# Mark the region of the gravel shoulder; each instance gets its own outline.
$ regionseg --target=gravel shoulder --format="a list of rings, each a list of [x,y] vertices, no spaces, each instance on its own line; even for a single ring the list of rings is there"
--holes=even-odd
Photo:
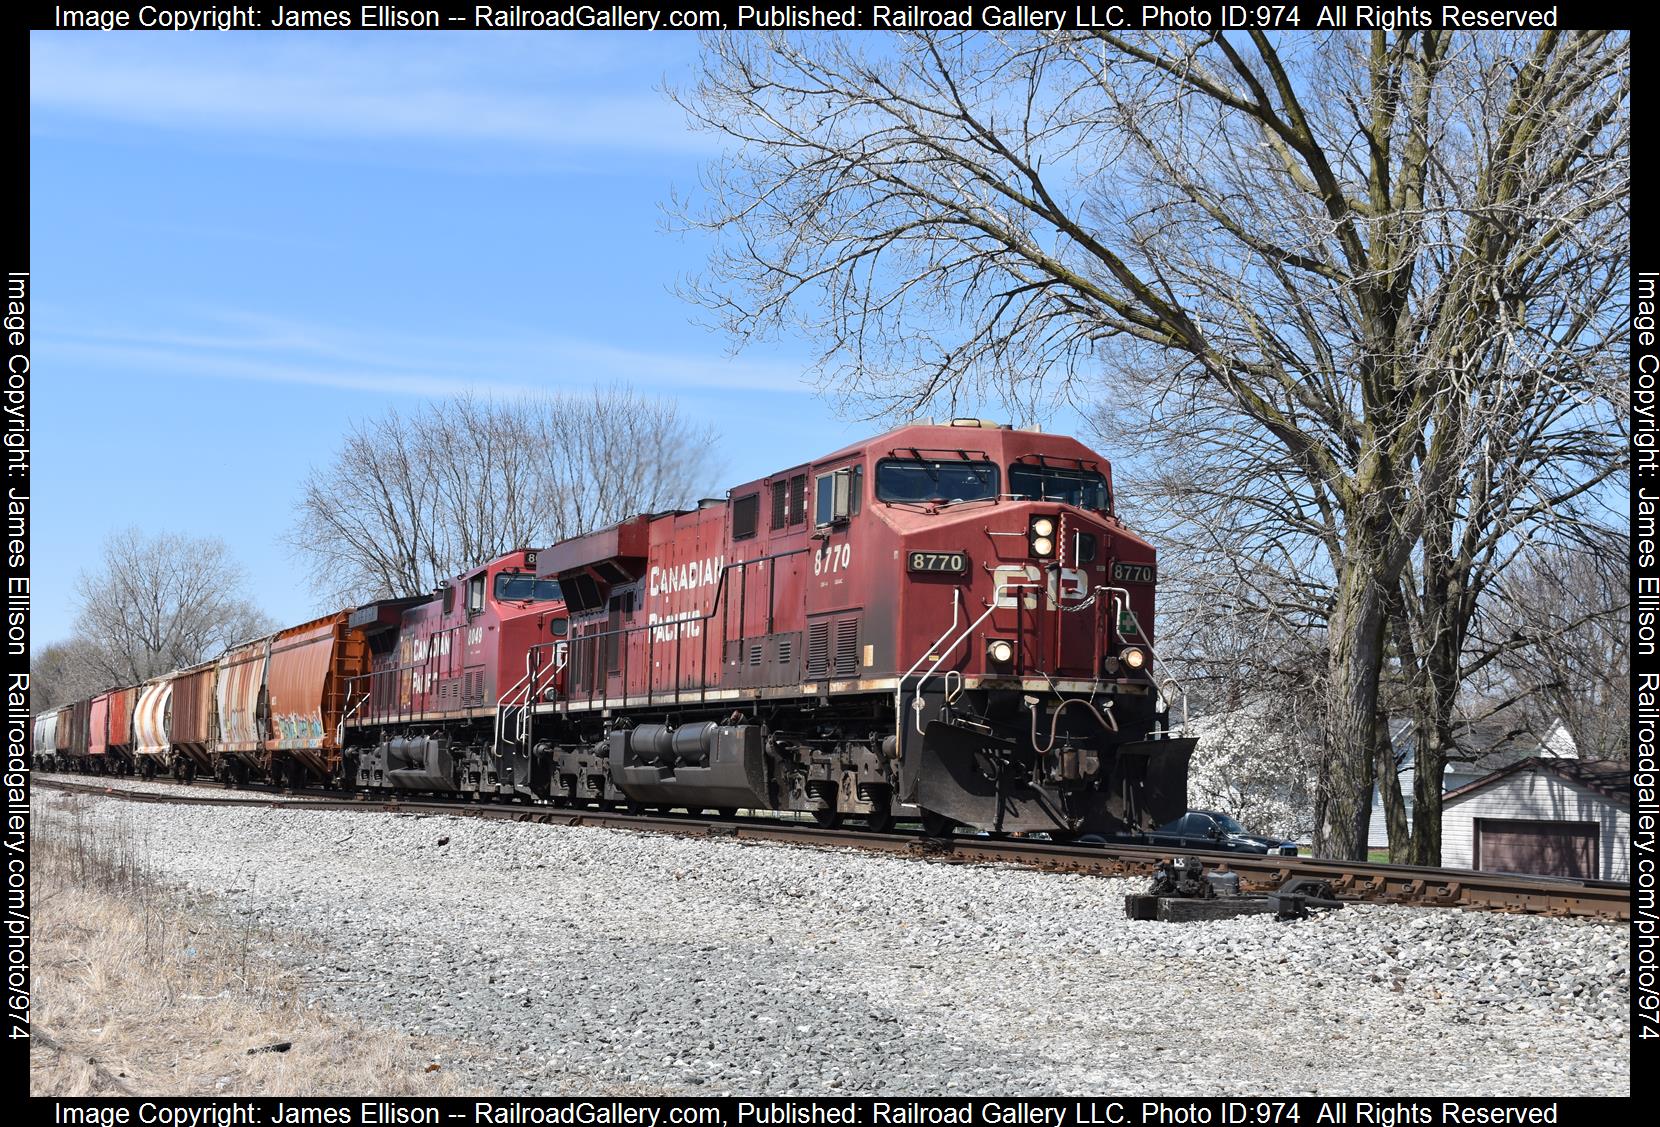
[[[252,914],[289,938],[274,954],[301,973],[308,1000],[417,1036],[460,1041],[480,1050],[455,1064],[473,1090],[492,1093],[1259,1094],[1629,1095],[1627,932],[1612,924],[1364,905],[1285,925],[1260,916],[1182,926],[1124,920],[1121,898],[1145,882],[941,864],[846,851],[442,817],[290,810],[164,807],[44,794],[35,798],[36,833],[66,832],[72,820],[127,821],[163,875],[229,918]]]

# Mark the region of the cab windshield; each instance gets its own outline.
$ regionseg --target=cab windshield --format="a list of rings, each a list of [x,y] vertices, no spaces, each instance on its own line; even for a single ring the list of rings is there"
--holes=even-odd
[[[494,588],[496,601],[515,602],[519,601],[530,602],[559,600],[561,596],[559,581],[551,579],[540,579],[528,574],[501,573],[496,576]]]
[[[1015,463],[1009,467],[1009,492],[1016,498],[1034,501],[1052,501],[1103,512],[1108,511],[1110,503],[1105,477],[1097,472]]]
[[[876,494],[880,501],[904,503],[953,503],[994,498],[998,495],[999,475],[997,467],[988,462],[938,461],[907,459],[887,459],[878,463],[876,470]]]

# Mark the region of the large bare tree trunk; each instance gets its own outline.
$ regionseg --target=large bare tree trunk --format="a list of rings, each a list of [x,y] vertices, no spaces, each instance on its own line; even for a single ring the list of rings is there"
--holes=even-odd
[[[1375,758],[1376,788],[1381,798],[1390,860],[1399,863],[1406,862],[1409,850],[1409,825],[1393,742],[1390,731],[1388,710],[1383,710],[1379,714],[1377,732],[1377,749]]]
[[[1372,765],[1377,739],[1380,673],[1383,659],[1383,629],[1385,621],[1384,584],[1393,580],[1381,574],[1374,549],[1359,548],[1349,559],[1349,565],[1340,575],[1329,625],[1328,696],[1325,724],[1325,756],[1316,803],[1316,855],[1364,861],[1371,801]]]
[[[1411,831],[1411,845],[1406,861],[1411,864],[1438,867],[1441,863],[1441,844],[1443,779],[1447,760],[1447,746],[1442,737],[1445,733],[1437,734],[1431,744],[1426,744],[1426,735],[1420,727],[1414,783],[1414,813]]]
[[[1454,745],[1452,734],[1460,684],[1468,621],[1474,607],[1465,607],[1465,593],[1456,575],[1468,568],[1454,566],[1445,546],[1450,540],[1441,529],[1425,531],[1423,672],[1416,685],[1414,712],[1417,755],[1414,786],[1415,812],[1408,862],[1434,866],[1440,865],[1443,780],[1450,750]]]

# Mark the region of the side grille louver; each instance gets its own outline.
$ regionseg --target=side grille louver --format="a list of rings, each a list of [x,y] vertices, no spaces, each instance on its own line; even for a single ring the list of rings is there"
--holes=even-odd
[[[810,679],[826,677],[846,678],[856,676],[859,668],[858,655],[859,617],[855,615],[835,619],[825,618],[808,624],[806,677]],[[781,659],[784,652],[781,646]]]
[[[830,656],[830,620],[820,620],[809,624],[808,633],[806,673],[807,678],[827,676]]]
[[[839,677],[850,677],[856,675],[858,668],[858,652],[857,648],[858,626],[858,618],[847,618],[837,622],[835,661],[835,675]]]

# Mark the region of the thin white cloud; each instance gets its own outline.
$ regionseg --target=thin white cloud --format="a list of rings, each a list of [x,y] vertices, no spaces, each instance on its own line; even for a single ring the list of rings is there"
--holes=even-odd
[[[580,45],[558,37],[543,38],[544,49],[529,53],[522,44],[491,44],[492,36],[452,35],[436,47],[417,45],[417,37],[313,36],[97,36],[37,33],[31,39],[31,107],[157,127],[310,138],[412,139],[514,145],[536,150],[583,149],[706,152],[712,147],[708,137],[689,130],[680,111],[657,92],[597,71],[592,58],[573,85],[566,57],[580,52]]]
[[[424,397],[442,397],[467,391],[502,397],[585,389],[597,383],[619,382],[663,393],[720,390],[811,395],[813,388],[801,379],[805,367],[787,362],[665,350],[627,348],[561,335],[510,335],[482,331],[476,337],[414,336],[404,333],[375,334],[301,322],[254,313],[221,313],[201,328],[169,331],[110,329],[54,332],[44,317],[38,339],[41,364],[93,364],[111,371],[286,383]]]

